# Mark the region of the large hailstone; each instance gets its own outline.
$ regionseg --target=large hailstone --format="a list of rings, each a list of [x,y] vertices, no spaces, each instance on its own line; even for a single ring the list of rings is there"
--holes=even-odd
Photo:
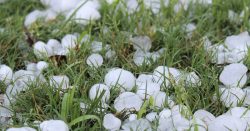
[[[246,121],[243,120],[239,118],[233,116],[227,115],[222,115],[220,116],[219,116],[210,123],[209,123],[208,127],[208,131],[230,131],[228,130],[235,131],[245,131],[247,129],[247,125]]]
[[[40,71],[41,71],[45,69],[49,67],[47,66],[49,66],[47,62],[43,61],[39,61],[36,65],[36,68]]]
[[[154,94],[154,93],[158,93],[160,90],[160,85],[156,83],[143,83],[142,85],[138,86],[138,88],[136,94],[138,95],[143,99],[150,99],[148,98]]]
[[[96,84],[92,86],[89,92],[89,97],[92,101],[93,100],[97,98],[99,98],[102,93],[103,91],[104,93],[101,99],[103,103],[104,102],[107,102],[109,100],[110,96],[110,92],[109,87],[103,84]]]
[[[188,73],[186,76],[185,82],[186,86],[190,87],[197,86],[201,86],[201,81],[199,77],[195,72],[190,72],[192,73]]]
[[[152,131],[152,129],[151,125],[148,120],[144,119],[138,119],[140,120],[136,120],[128,122],[123,125],[122,124],[122,129],[126,131],[132,131],[130,130],[135,131]]]
[[[60,120],[48,120],[43,122],[42,122],[39,127],[40,127],[41,131],[57,131],[55,130],[62,131],[69,131],[69,129],[67,125],[64,121]]]
[[[153,76],[152,75],[144,74],[140,74],[136,80],[136,85],[139,86],[143,84],[144,83],[153,83]]]
[[[203,121],[208,125],[209,123],[215,119],[215,116],[209,112],[205,110],[199,109],[201,110],[197,110],[194,114],[194,117],[199,119]]]
[[[70,12],[67,16],[67,19],[71,18],[73,20],[77,23],[81,24],[86,25],[91,21],[93,20],[97,20],[101,18],[101,16],[98,10],[99,6],[100,6],[98,2],[96,1],[87,1],[86,3],[82,5],[83,2],[80,2],[77,6],[77,8],[76,8]],[[73,18],[70,17],[73,15]]]
[[[104,117],[103,121],[103,125],[106,130],[115,131],[120,129],[121,124],[121,120],[116,117],[112,114],[106,114]]]
[[[103,63],[103,57],[99,54],[92,54],[87,58],[86,63],[91,67],[95,67],[96,68],[100,67]]]
[[[167,66],[159,66],[154,70],[153,75],[153,80],[158,83],[161,84],[162,84],[167,87],[170,85],[170,80],[171,82],[173,81],[172,85],[173,84],[178,83],[181,77],[181,73],[178,69],[166,67]]]
[[[2,81],[6,84],[9,84],[11,81],[13,76],[13,72],[11,68],[5,65],[0,65],[0,81]]]
[[[77,36],[76,36],[72,34],[68,34],[64,36],[61,41],[62,47],[68,49],[74,49],[76,47],[77,41]]]
[[[33,49],[34,47],[33,51],[34,49],[34,55],[35,53],[36,57],[41,58],[45,58],[49,57],[53,55],[53,51],[51,47],[47,45],[43,42],[41,41],[39,41],[35,43]]]
[[[114,68],[110,70],[105,76],[105,84],[111,87],[114,86],[122,86],[124,90],[129,91],[135,86],[135,83],[136,79],[134,75],[130,72],[126,70],[119,68]]]
[[[232,109],[228,110],[226,114],[231,115],[235,117],[240,118],[247,121],[248,125],[250,124],[250,112],[248,108],[242,107],[233,107],[235,108],[230,108]]]
[[[55,87],[58,88],[65,89],[69,88],[69,78],[65,75],[62,75],[58,76],[52,76],[50,79],[50,85]]]
[[[207,131],[207,126],[205,122],[197,118],[193,118],[195,119],[191,120],[190,125],[190,131]]]
[[[10,128],[5,131],[36,131],[36,129],[28,127],[22,127],[20,128]]]
[[[159,117],[157,113],[158,112],[151,112],[146,115],[146,119],[151,122],[152,122],[158,119]]]
[[[134,37],[130,39],[133,44],[134,49],[136,50],[149,51],[151,49],[152,43],[151,39],[147,36],[137,36],[135,37]]]
[[[121,94],[115,99],[114,103],[114,107],[118,113],[119,112],[120,112],[124,110],[134,110],[139,111],[143,103],[142,99],[137,95],[131,92],[125,92]]]
[[[246,74],[248,70],[246,66],[240,63],[234,63],[236,64],[232,64],[225,66],[221,74],[220,75],[219,79],[225,86],[230,87],[237,87],[241,88],[242,87],[246,84],[247,78]]]
[[[219,93],[221,94],[220,99],[223,104],[227,107],[236,107],[241,101],[242,103],[246,95],[244,91],[240,88],[219,88]]]
[[[161,108],[165,106],[166,105],[170,106],[168,107],[173,107],[174,105],[174,101],[173,103],[172,99],[169,99],[171,98],[167,96],[165,92],[160,91],[158,92],[157,92],[152,95],[154,102],[154,106],[158,108]]]

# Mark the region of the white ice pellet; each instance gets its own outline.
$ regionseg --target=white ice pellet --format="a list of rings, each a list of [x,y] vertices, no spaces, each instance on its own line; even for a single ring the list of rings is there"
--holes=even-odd
[[[40,127],[41,131],[56,131],[54,130],[63,131],[69,131],[69,128],[65,122],[61,120],[46,120],[48,121],[44,121],[40,124],[39,129]]]
[[[114,86],[120,86],[125,90],[130,91],[135,85],[136,78],[135,77],[131,72],[120,68],[114,68],[110,70],[105,76],[105,80],[104,80],[106,85],[110,86],[110,88]]]
[[[13,72],[11,68],[6,65],[0,65],[0,81],[1,81],[8,85],[11,81],[13,76]]]
[[[103,57],[99,54],[92,54],[87,58],[86,63],[91,67],[95,67],[96,68],[100,67],[103,63]]]
[[[239,103],[243,102],[244,98],[245,98],[246,94],[241,88],[219,88],[220,98],[221,102],[227,107],[236,107]]]
[[[215,116],[209,112],[205,110],[201,109],[199,110],[198,110],[194,113],[194,117],[199,119],[203,121],[208,125],[209,123],[215,119]]]
[[[137,36],[132,38],[131,37],[131,41],[133,44],[134,49],[136,50],[149,51],[151,48],[152,44],[151,39],[147,36]]]
[[[36,68],[40,71],[41,71],[45,69],[49,67],[47,66],[49,66],[47,62],[43,61],[39,61],[36,65]]]
[[[39,41],[35,43],[34,46],[34,53],[36,56],[36,57],[40,58],[44,58],[49,57],[53,55],[53,51],[51,47],[47,45],[43,42],[41,41]]]
[[[246,66],[244,64],[236,63],[235,64],[231,64],[224,67],[223,71],[221,73],[219,78],[220,82],[222,82],[225,86],[230,87],[237,87],[241,88],[245,85],[247,81],[247,77],[246,74],[248,70]]]
[[[69,88],[69,78],[65,75],[60,75],[58,76],[52,76],[50,79],[50,85],[56,88],[66,89]]]
[[[151,112],[146,115],[146,119],[151,122],[152,122],[158,119],[159,117],[157,113],[158,112]]]
[[[110,96],[110,92],[109,87],[103,84],[96,84],[94,85],[93,85],[89,91],[89,97],[92,101],[93,100],[100,97],[101,94],[104,93],[101,99],[102,102],[107,102],[109,100]]]
[[[171,98],[167,96],[165,92],[160,91],[158,92],[157,92],[152,95],[154,102],[154,106],[158,108],[161,108],[165,106],[166,105],[170,106],[168,107],[173,107],[175,103],[174,102]]]
[[[76,47],[77,39],[78,38],[74,35],[72,34],[68,34],[64,36],[61,41],[62,47],[68,49],[72,49]]]
[[[152,129],[151,125],[148,120],[144,119],[138,119],[140,120],[136,120],[128,122],[123,125],[122,124],[122,129],[126,131],[132,131],[130,130],[135,131],[152,131]]]
[[[103,121],[103,125],[106,130],[115,131],[120,129],[121,124],[121,120],[113,115],[114,114],[106,114],[104,117]]]
[[[139,111],[143,102],[141,98],[137,95],[131,92],[125,92],[121,94],[115,99],[114,103],[114,107],[118,113],[119,112],[120,112],[124,110],[132,110]]]
[[[143,99],[150,99],[148,98],[154,94],[154,93],[158,93],[160,90],[160,85],[156,83],[145,83],[141,84],[140,86],[138,86],[136,94],[138,95]]]

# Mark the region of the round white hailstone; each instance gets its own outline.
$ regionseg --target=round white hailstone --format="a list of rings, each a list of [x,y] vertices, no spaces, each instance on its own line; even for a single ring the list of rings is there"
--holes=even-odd
[[[106,114],[104,117],[103,121],[103,125],[106,130],[115,131],[120,129],[121,124],[121,120],[116,117],[112,114]]]
[[[247,129],[247,125],[246,121],[243,120],[239,118],[233,116],[227,115],[221,115],[219,116],[212,121],[208,126],[208,131],[229,131],[227,130],[236,131],[245,131]]]
[[[93,41],[91,44],[91,51],[95,53],[99,52],[103,50],[103,47],[102,42],[97,41]]]
[[[150,99],[148,98],[154,94],[154,93],[158,93],[160,90],[160,85],[156,83],[144,83],[139,86],[138,87],[136,94],[138,95],[143,99]]]
[[[103,91],[104,93],[101,100],[103,101],[101,102],[107,102],[109,100],[110,96],[110,92],[109,87],[103,84],[96,84],[94,85],[93,85],[89,91],[89,97],[92,101],[93,100],[97,98],[99,98],[102,93]]]
[[[61,75],[59,76],[52,76],[50,79],[50,85],[56,88],[67,89],[69,86],[69,78],[65,75]]]
[[[36,20],[45,16],[46,15],[44,11],[36,10],[33,11],[26,16],[25,18],[24,25],[26,27],[30,27],[35,21],[36,23]]]
[[[82,45],[84,43],[89,43],[91,39],[91,36],[87,34],[85,35],[84,36],[81,40],[80,44]]]
[[[154,14],[158,14],[160,10],[161,5],[161,1],[155,0],[144,0],[144,5],[145,3],[146,7],[151,9]]]
[[[153,76],[151,75],[144,74],[140,74],[136,80],[136,85],[139,86],[143,84],[144,83],[153,83]]]
[[[229,50],[238,50],[243,52],[247,52],[248,51],[248,47],[250,44],[250,37],[248,33],[249,32],[243,32],[238,35],[233,35],[226,38],[225,43],[225,44]]]
[[[33,71],[19,70],[20,71],[16,71],[13,76],[13,81],[14,79],[15,83],[20,82],[24,84],[27,84],[36,80],[37,77]]]
[[[190,87],[195,86],[201,86],[201,81],[199,77],[195,72],[190,72],[192,73],[188,73],[186,77],[185,82],[187,86],[192,86]]]
[[[116,52],[112,50],[108,50],[105,55],[105,58],[108,59],[114,58],[116,56]]]
[[[192,116],[192,113],[187,106],[181,104],[173,106],[171,110],[172,114],[172,116],[176,116],[180,115],[185,117],[188,118]]]
[[[236,64],[232,64],[225,66],[221,74],[220,75],[219,79],[225,86],[232,87],[240,87],[240,88],[244,86],[246,84],[247,78],[246,74],[248,70],[246,66],[244,64],[238,63],[234,63]]]
[[[39,61],[36,65],[36,68],[41,71],[47,68],[49,67],[47,66],[49,66],[47,62],[43,61]]]
[[[96,3],[92,1],[89,1],[83,5],[82,6],[82,2],[79,3],[81,4],[78,4],[77,8],[73,10],[68,14],[67,18],[68,20],[73,13],[73,19],[76,23],[85,25],[89,24],[90,21],[97,20],[101,18],[101,16],[97,8],[99,7],[96,7],[100,5],[96,5]]]
[[[100,67],[103,63],[103,57],[99,54],[92,54],[87,58],[86,63],[91,67],[95,67],[96,68]]]
[[[67,125],[64,121],[60,120],[46,120],[48,121],[43,121],[40,125],[40,127],[41,131],[57,131],[55,130],[62,131],[69,131],[69,129]]]
[[[34,53],[36,56],[36,57],[40,58],[49,57],[53,55],[53,50],[43,42],[39,41],[35,43],[34,46]]]
[[[137,36],[132,38],[131,37],[131,41],[133,44],[134,49],[136,50],[149,51],[151,48],[152,44],[151,39],[147,36]]]
[[[158,108],[161,108],[165,106],[166,105],[170,106],[168,107],[173,107],[174,105],[174,103],[171,98],[170,100],[170,97],[167,97],[166,93],[161,91],[156,93],[155,92],[152,96],[154,101],[154,106]]]
[[[191,120],[190,125],[191,123],[191,127],[190,131],[207,131],[207,125],[204,123],[205,122],[197,118],[193,118],[195,119]]]
[[[171,117],[172,114],[170,109],[165,108],[165,109],[162,110],[159,114],[159,118],[167,118]]]
[[[159,117],[157,113],[158,112],[151,112],[146,115],[146,119],[151,122],[152,122],[158,119]]]
[[[87,108],[87,104],[86,104],[82,102],[80,102],[80,107],[82,111],[85,111]]]
[[[144,119],[140,119],[138,120],[130,121],[126,123],[123,125],[122,124],[122,129],[126,131],[132,131],[130,130],[135,131],[152,131],[152,129],[151,125],[148,120]]]
[[[190,121],[181,115],[179,114],[177,115],[173,115],[172,117],[173,123],[173,127],[177,130],[182,130],[180,131],[185,130],[191,129],[190,128]]]
[[[29,71],[33,71],[33,72],[37,71],[37,64],[35,63],[28,63],[26,66],[26,70]]]
[[[126,91],[130,91],[135,85],[136,78],[135,77],[132,73],[126,70],[119,68],[114,68],[110,70],[105,76],[105,84],[109,86],[111,89],[113,85],[114,86],[122,86]]]
[[[11,81],[13,76],[13,72],[11,68],[5,65],[0,65],[0,81],[2,81],[6,84],[8,85]]]
[[[242,103],[246,95],[244,91],[240,88],[219,88],[219,92],[221,95],[220,99],[223,104],[227,107],[236,107],[241,101]]]
[[[57,13],[50,9],[47,9],[45,12],[46,16],[45,14],[45,21],[47,22],[53,20],[55,20],[57,16]]]
[[[139,111],[143,103],[142,99],[137,95],[131,92],[125,92],[121,94],[115,99],[114,103],[114,107],[118,113],[119,112],[120,112],[124,110],[124,109],[129,110],[134,110]]]
[[[58,40],[54,39],[50,39],[47,43],[47,46],[51,48],[53,51],[53,55],[59,55],[56,53],[63,49],[62,45],[61,44]]]
[[[128,0],[126,1],[127,9],[128,13],[131,14],[137,11],[138,11],[138,9],[139,3],[137,1],[133,0]]]
[[[5,131],[36,131],[36,129],[28,127],[22,127],[20,128],[10,128]]]
[[[134,53],[133,58],[133,60],[136,65],[138,66],[142,66],[144,64],[149,65],[150,63],[151,53],[150,52],[146,52],[139,50],[138,50]]]
[[[44,5],[49,7],[51,9],[57,13],[64,13],[64,14],[71,10],[75,8],[79,2],[79,0],[70,0],[72,1],[64,0],[59,1],[55,0],[40,0],[43,5],[44,3]]]
[[[68,49],[74,49],[76,46],[77,41],[77,37],[75,35],[71,34],[68,34],[64,36],[61,41],[62,47]]]
[[[248,108],[242,107],[233,107],[235,108],[231,108],[229,111],[228,110],[226,114],[231,115],[235,117],[240,118],[244,120],[246,120],[246,121],[248,124],[249,126],[250,122],[250,112]]]
[[[130,114],[128,119],[130,120],[128,121],[132,121],[137,120],[137,115],[135,114]]]
[[[189,38],[192,37],[192,34],[195,29],[196,31],[196,25],[194,23],[190,23],[186,25],[185,26],[185,30],[187,33],[187,35]]]
[[[3,95],[3,102],[4,103],[0,104],[1,105],[0,108],[0,117],[6,118],[7,117],[11,117],[13,115],[12,111],[8,110],[11,108],[10,101],[11,99],[13,103],[13,99],[9,98],[7,95]]]
[[[199,119],[203,121],[208,125],[209,123],[215,119],[215,116],[209,112],[205,110],[199,109],[201,110],[197,110],[194,114],[194,117]]]

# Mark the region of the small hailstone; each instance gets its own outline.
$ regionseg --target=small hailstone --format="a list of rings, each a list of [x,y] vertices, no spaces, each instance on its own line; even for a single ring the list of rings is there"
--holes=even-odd
[[[128,13],[131,14],[137,11],[138,11],[138,9],[139,3],[137,1],[133,0],[128,0],[126,1],[127,9]]]
[[[53,55],[59,55],[58,52],[60,52],[63,48],[61,44],[58,40],[54,39],[50,39],[47,43],[47,46],[51,48],[53,52]]]
[[[180,115],[188,118],[192,115],[192,113],[187,106],[180,104],[178,105],[176,105],[172,107],[171,111],[173,116],[175,116],[176,114],[176,116]]]
[[[209,123],[215,119],[215,116],[209,112],[205,110],[199,109],[201,110],[197,110],[194,114],[194,117],[199,119],[203,121],[208,125]]]
[[[192,73],[188,73],[186,77],[185,82],[187,86],[201,86],[201,81],[199,77],[195,72],[190,72]]]
[[[45,16],[46,15],[45,12],[39,10],[35,10],[33,11],[26,16],[25,19],[24,23],[25,27],[29,27],[30,26],[35,22],[36,22],[36,20],[40,18]]]
[[[232,109],[228,110],[226,114],[231,115],[235,117],[237,117],[247,121],[248,124],[250,124],[250,112],[248,108],[242,107],[233,107],[235,108],[230,108]]]
[[[240,22],[239,18],[239,14],[238,14],[232,10],[229,10],[228,13],[228,19],[232,22],[236,22],[236,23]]]
[[[63,131],[69,131],[69,129],[67,125],[64,121],[58,120],[46,120],[48,121],[44,121],[40,124],[39,128],[40,126],[41,131],[56,131],[54,130]]]
[[[68,20],[72,14],[73,16],[72,20],[73,20],[77,23],[81,24],[86,25],[91,21],[93,20],[97,20],[101,18],[101,15],[98,10],[99,7],[96,7],[100,5],[96,5],[96,3],[92,1],[90,1],[86,2],[83,6],[81,1],[80,4],[78,4],[77,8],[76,8],[69,13],[67,17]]]
[[[171,117],[172,114],[170,109],[165,108],[165,109],[162,110],[159,115],[160,118],[167,118]]]
[[[225,86],[230,87],[240,87],[240,88],[244,86],[246,84],[247,78],[246,74],[248,70],[246,66],[244,64],[236,63],[234,64],[232,64],[225,66],[221,74],[220,75],[219,79]]]
[[[37,64],[35,63],[28,63],[26,66],[26,70],[29,71],[35,71],[33,72],[37,71]]]
[[[144,83],[139,86],[138,87],[136,94],[138,95],[143,99],[150,99],[148,98],[154,94],[154,93],[158,93],[160,90],[160,85],[156,83]]]
[[[169,107],[170,107],[174,106],[174,102],[168,97],[167,96],[165,92],[160,91],[160,92],[155,93],[151,96],[153,96],[154,104],[155,107],[160,108],[164,107],[167,103]]]
[[[114,68],[110,70],[105,76],[105,84],[111,87],[114,86],[119,85],[117,86],[122,86],[125,90],[130,91],[135,85],[136,78],[135,77],[132,73],[126,70],[119,68]]]
[[[134,54],[133,56],[133,60],[136,65],[138,66],[142,66],[144,64],[149,65],[150,63],[150,59],[151,57],[152,59],[151,54],[150,52],[145,52],[141,50],[137,50]]]
[[[151,9],[154,14],[158,14],[160,10],[161,6],[161,1],[157,0],[144,0],[144,5],[145,3],[146,7]],[[167,0],[163,1],[165,2]]]
[[[103,121],[103,125],[106,130],[115,131],[120,129],[121,124],[121,120],[116,117],[112,114],[106,114],[104,117]]]
[[[87,58],[86,63],[91,67],[95,67],[96,68],[100,67],[103,63],[103,57],[99,54],[92,54]]]
[[[50,9],[46,9],[48,10],[45,10],[45,15],[46,13],[45,18],[46,23],[48,21],[55,20],[57,16],[57,13]]]
[[[247,129],[247,125],[246,121],[243,120],[239,118],[233,116],[227,115],[220,115],[211,122],[209,123],[208,127],[208,131],[229,131],[227,130],[236,131],[245,131]]]
[[[9,84],[11,81],[13,76],[13,72],[11,68],[5,65],[0,65],[0,81],[2,81],[6,84]]]
[[[152,122],[158,119],[159,117],[157,113],[158,112],[151,112],[146,115],[146,119],[151,122]]]
[[[219,88],[219,91],[221,95],[220,98],[221,102],[227,107],[236,107],[241,101],[242,103],[246,95],[244,91],[240,88]]]
[[[43,61],[39,61],[36,65],[36,68],[41,71],[47,68],[49,67],[47,66],[49,66],[47,62]]]
[[[136,80],[136,85],[139,86],[143,84],[144,83],[153,83],[153,76],[151,75],[144,74],[140,74]]]
[[[135,114],[130,114],[128,120],[129,118],[129,121],[137,120],[137,115]]]
[[[102,102],[106,102],[108,101],[110,96],[110,92],[109,87],[103,84],[96,84],[92,86],[89,92],[89,96],[91,100],[95,100],[93,99],[99,98],[102,93],[103,92],[104,92],[104,96],[103,94],[101,101],[102,99]]]
[[[82,102],[80,102],[80,107],[82,111],[85,111],[87,108],[87,104],[86,104]]]
[[[116,54],[116,52],[112,50],[108,50],[105,55],[105,58],[108,59],[114,58]]]
[[[173,115],[172,117],[173,121],[173,125],[176,130],[188,130],[190,127],[190,121],[186,118],[179,114],[177,115]]]
[[[64,36],[61,41],[62,47],[66,48],[67,49],[72,49],[76,47],[77,37],[75,35],[71,34],[68,34]]]
[[[188,34],[188,37],[191,37],[193,32],[196,28],[196,25],[194,23],[190,23],[185,26],[185,30]]]
[[[115,99],[114,103],[114,107],[118,113],[119,112],[120,112],[124,110],[124,109],[127,110],[134,110],[139,111],[141,107],[141,106],[143,103],[142,99],[137,95],[131,92],[125,92],[121,94]]]
[[[91,44],[91,51],[95,53],[98,52],[102,51],[103,50],[103,46],[102,42],[97,41],[93,41]]]
[[[28,127],[22,127],[20,128],[10,128],[5,131],[36,131],[36,129]]]
[[[149,51],[151,48],[152,44],[151,39],[147,36],[138,36],[131,38],[131,40],[133,44],[135,50]]]
[[[61,75],[59,76],[52,76],[50,79],[50,84],[51,86],[55,86],[56,88],[67,89],[69,86],[69,78],[65,75]]]
[[[122,124],[122,129],[126,131],[152,131],[152,129],[151,125],[148,120],[144,119],[138,119],[140,120],[136,120],[128,122],[123,125]]]
[[[205,122],[197,118],[193,118],[195,119],[191,120],[191,121],[190,125],[191,123],[190,131],[207,131],[207,127],[206,123],[203,123]]]
[[[39,41],[35,43],[34,46],[34,54],[39,58],[49,57],[53,55],[53,51],[51,47],[47,46],[44,42]]]

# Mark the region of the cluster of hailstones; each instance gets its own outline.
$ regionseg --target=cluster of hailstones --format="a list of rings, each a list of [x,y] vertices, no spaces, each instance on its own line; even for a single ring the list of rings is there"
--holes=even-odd
[[[65,16],[67,20],[71,20],[74,21],[79,24],[86,25],[91,21],[100,19],[101,15],[99,11],[102,5],[101,3],[105,2],[109,5],[114,4],[116,5],[116,9],[121,9],[125,12],[127,12],[131,14],[138,11],[139,9],[139,5],[140,5],[137,0],[128,0],[124,1],[110,0],[104,0],[106,1],[98,0],[59,0],[61,1],[55,0],[40,0],[41,3],[46,7],[48,7],[44,10],[35,10],[28,14],[25,19],[24,24],[28,29],[34,22],[35,22],[39,19],[44,19],[45,22],[48,21],[56,19],[56,18],[59,14]],[[162,6],[161,2],[163,2],[163,4],[166,8],[169,4],[169,0],[143,0],[143,4],[155,14],[159,14]],[[212,0],[179,0],[174,7],[174,10],[176,13],[183,9],[187,10],[190,4],[195,3],[199,3],[204,5],[208,5],[212,4]]]

